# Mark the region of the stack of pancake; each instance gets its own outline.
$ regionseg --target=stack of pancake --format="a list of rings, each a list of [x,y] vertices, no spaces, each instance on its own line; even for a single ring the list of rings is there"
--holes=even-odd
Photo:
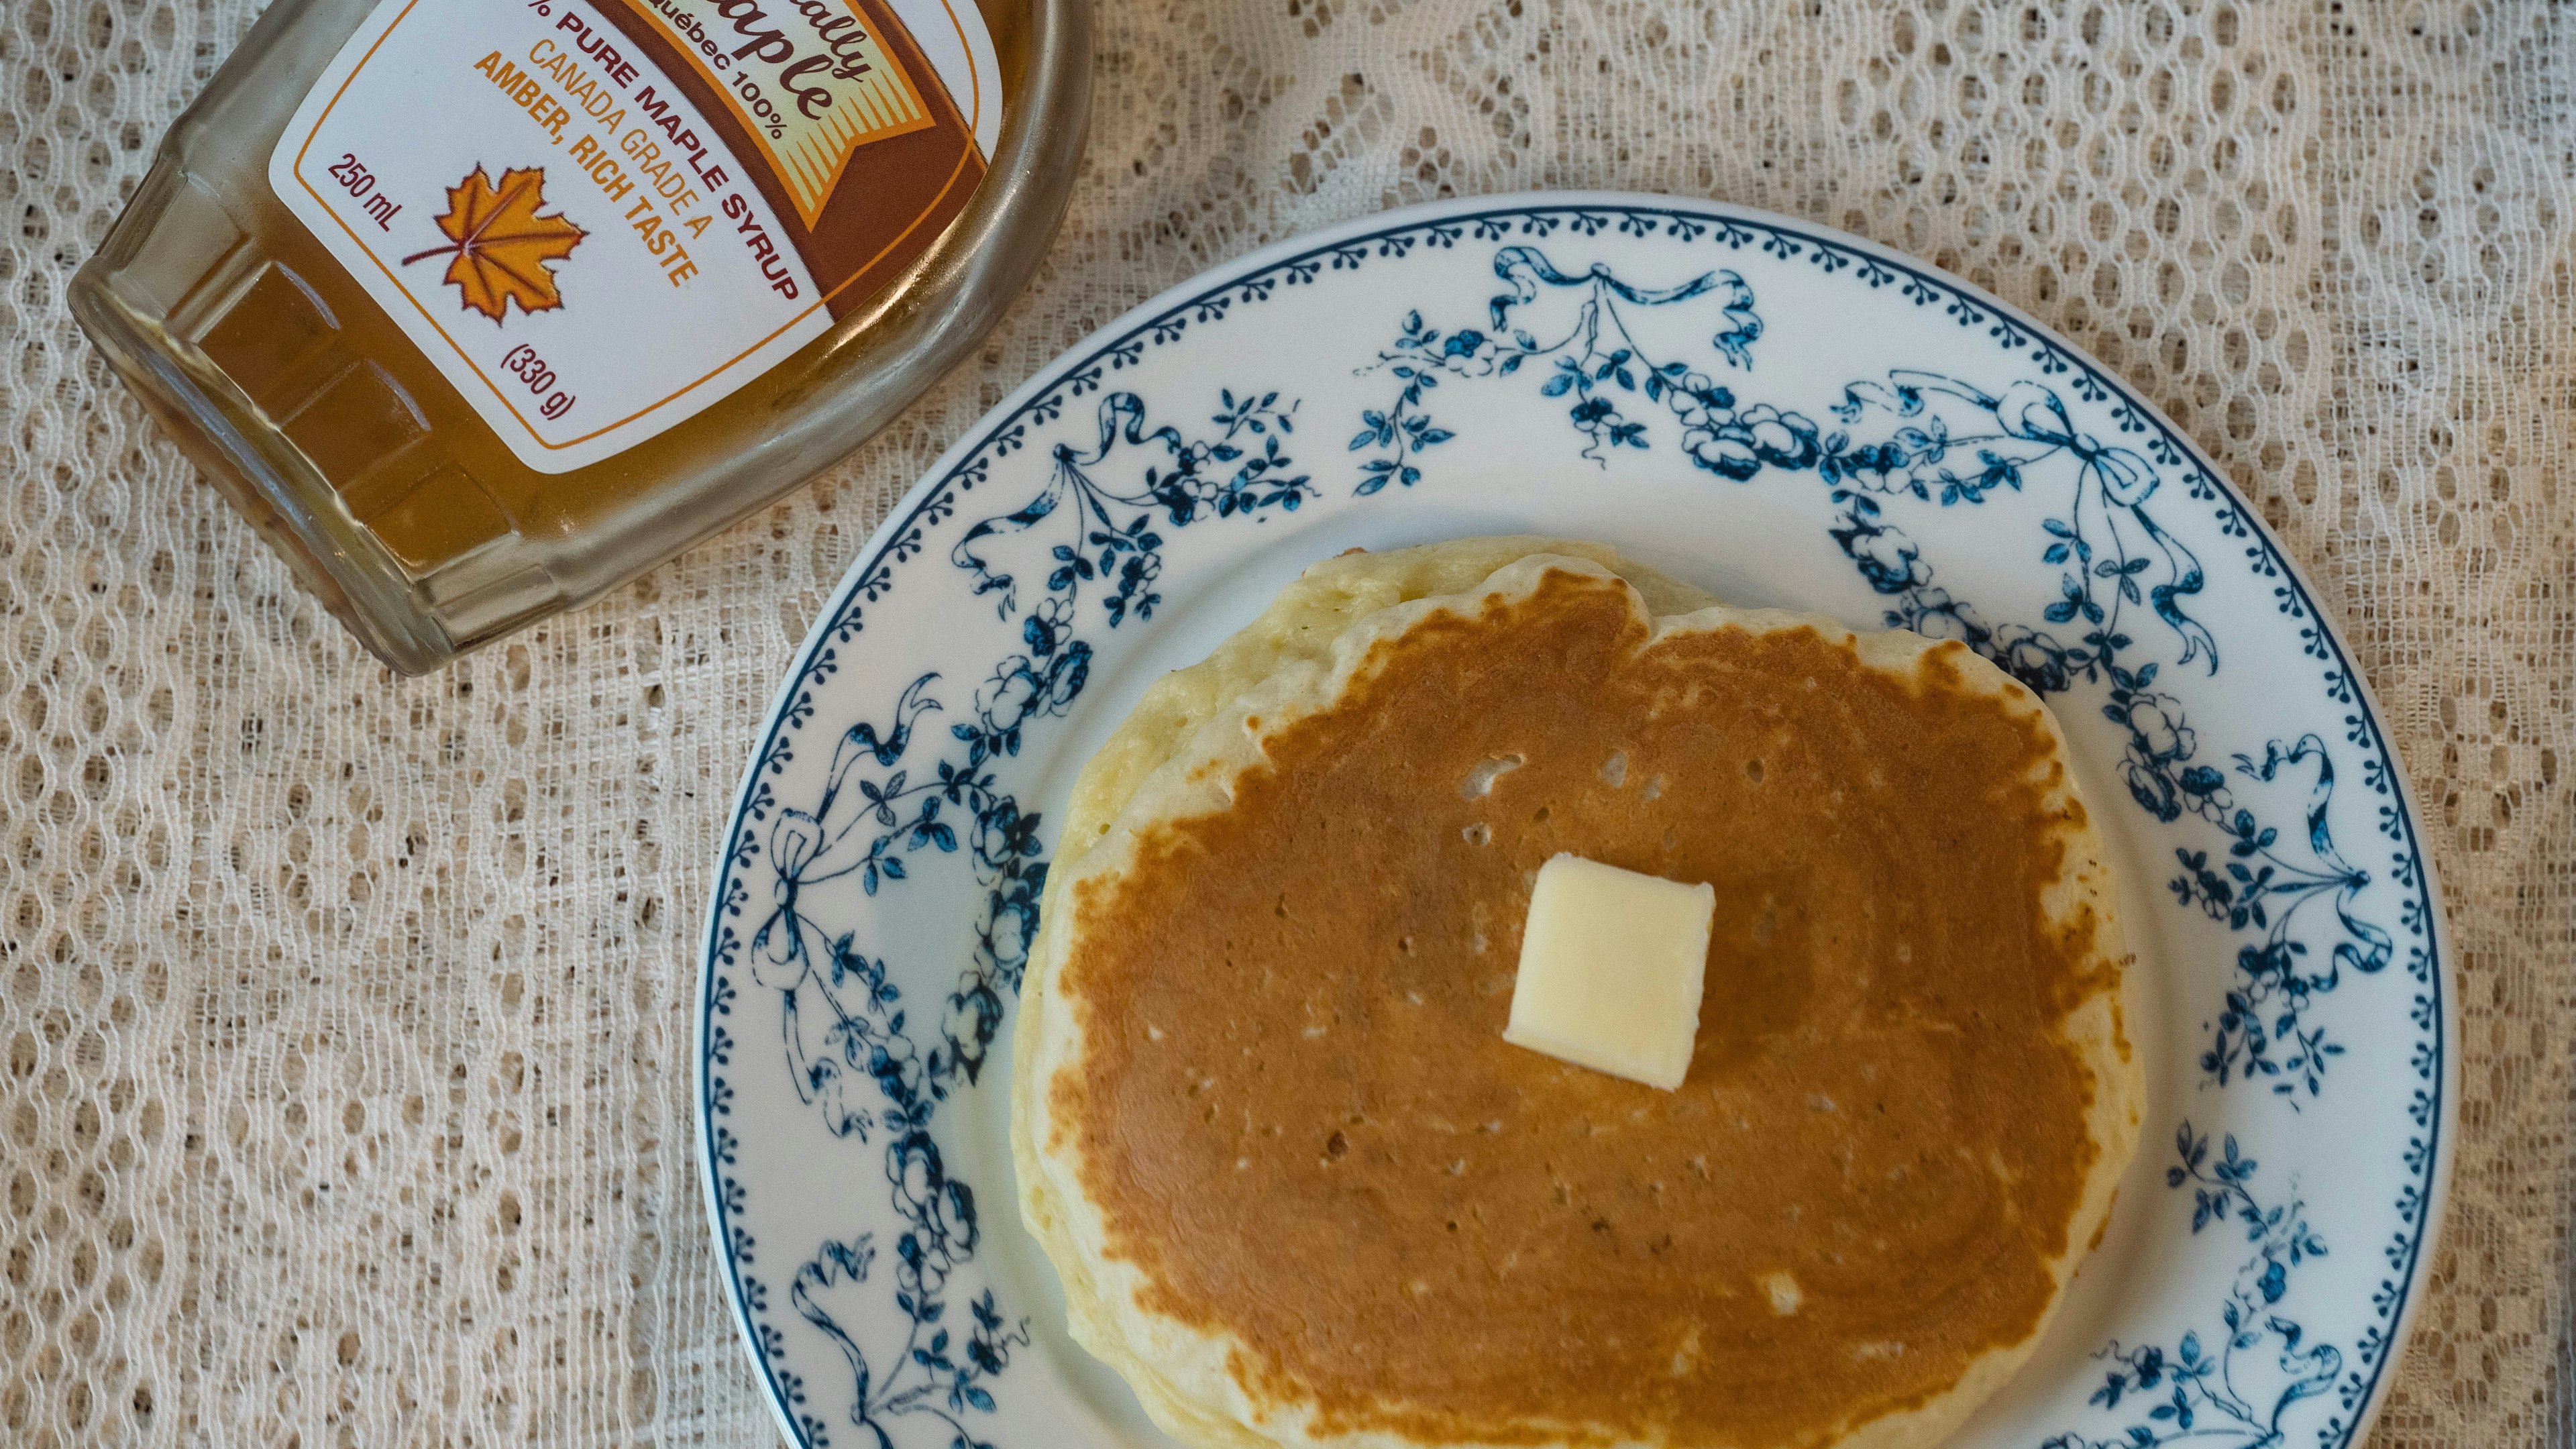
[[[1023,1214],[1065,1280],[1073,1336],[1120,1371],[1167,1432],[1210,1449],[1297,1445],[1910,1446],[1941,1439],[2026,1359],[2103,1222],[2135,1140],[2142,1084],[2124,1033],[2124,957],[2101,853],[2042,702],[1959,644],[1726,606],[1595,544],[1499,537],[1321,562],[1206,662],[1160,681],[1081,777],[1067,818],[1017,1025],[1013,1126]],[[1531,878],[1558,851],[1717,890],[1694,1064],[1672,1093],[1579,1068],[1503,1042]]]

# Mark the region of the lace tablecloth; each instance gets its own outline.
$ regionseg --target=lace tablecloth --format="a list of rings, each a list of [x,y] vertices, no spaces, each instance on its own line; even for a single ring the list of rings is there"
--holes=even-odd
[[[2570,1443],[2570,1186],[2576,1179],[2576,438],[2576,25],[2543,4],[2038,0],[1791,4],[1378,0],[1112,0],[1101,7],[1096,120],[1070,218],[1035,286],[971,363],[825,480],[618,594],[422,681],[398,682],[360,653],[155,431],[73,327],[63,289],[139,179],[157,136],[246,29],[246,0],[12,0],[0,5],[0,338],[0,1134],[0,1439],[13,1444],[763,1443],[772,1431],[717,1289],[692,1162],[688,1015],[710,857],[756,721],[806,624],[888,505],[969,422],[1059,349],[1151,293],[1264,242],[1404,201],[1534,187],[1617,187],[1726,198],[1852,229],[1930,260],[2035,312],[2134,382],[2221,462],[2309,569],[2367,667],[2427,811],[2458,944],[2464,1093],[2455,1197],[2425,1307],[2376,1441],[2384,1446]]]

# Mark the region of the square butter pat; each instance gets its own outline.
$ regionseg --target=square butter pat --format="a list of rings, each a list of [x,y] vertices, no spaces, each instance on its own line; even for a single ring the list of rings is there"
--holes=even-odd
[[[1710,884],[1687,885],[1560,853],[1546,862],[1537,875],[1524,933],[1505,1041],[1590,1068],[1670,1090],[1683,1083],[1693,1054],[1715,899]]]

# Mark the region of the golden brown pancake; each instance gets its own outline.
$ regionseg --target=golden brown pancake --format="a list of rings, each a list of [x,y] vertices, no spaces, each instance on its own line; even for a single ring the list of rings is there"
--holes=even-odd
[[[2035,697],[1957,644],[1714,606],[1591,545],[1476,540],[1320,566],[1208,664],[1159,686],[1078,787],[1021,1013],[1014,1119],[1024,1214],[1065,1279],[1074,1336],[1123,1372],[1162,1427],[1199,1445],[1314,1444],[1927,1445],[1949,1432],[2027,1356],[2101,1222],[2134,1142],[2140,1082],[2121,1030],[2122,955],[2104,869],[2053,721]],[[1557,851],[1716,888],[1719,901],[1693,1068],[1670,1094],[1503,1043],[1530,877]]]

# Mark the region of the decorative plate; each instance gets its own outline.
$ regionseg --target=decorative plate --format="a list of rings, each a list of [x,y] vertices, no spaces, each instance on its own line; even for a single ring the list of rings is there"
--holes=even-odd
[[[1065,355],[975,427],[880,528],[801,649],[748,768],[712,892],[699,1023],[703,1163],[720,1258],[755,1367],[791,1440],[818,1449],[1029,1449],[1165,1445],[1118,1381],[1065,1337],[1056,1278],[1019,1223],[1007,1146],[1008,1040],[1052,831],[1074,774],[1154,677],[1202,656],[1312,559],[1500,531],[1597,538],[1741,604],[1786,606],[1964,640],[2053,702],[2114,859],[2147,1004],[2132,1030],[2151,1074],[2146,1137],[2106,1235],[2035,1358],[1958,1440],[1996,1446],[2346,1446],[2368,1425],[2423,1284],[2448,1172],[2456,1095],[2452,976],[2419,815],[2351,655],[2276,540],[2208,461],[2117,379],[2010,307],[1864,240],[1731,206],[1648,196],[1546,193],[1400,210],[1266,249],[1151,301]]]

